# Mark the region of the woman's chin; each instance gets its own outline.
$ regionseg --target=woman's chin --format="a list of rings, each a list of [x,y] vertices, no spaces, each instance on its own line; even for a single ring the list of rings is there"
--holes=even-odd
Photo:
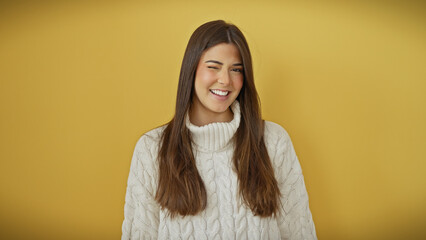
[[[212,106],[210,107],[210,111],[218,114],[222,114],[226,112],[227,111],[228,111],[230,105],[222,105],[218,106]]]

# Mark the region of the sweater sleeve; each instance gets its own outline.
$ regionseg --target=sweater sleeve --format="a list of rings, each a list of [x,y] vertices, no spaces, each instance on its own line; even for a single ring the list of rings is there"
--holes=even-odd
[[[125,199],[124,214],[124,220],[122,226],[122,240],[135,239],[157,239],[159,219],[159,207],[154,198],[156,186],[155,167],[154,168],[155,161],[152,157],[151,153],[149,149],[153,144],[148,137],[144,135],[139,140],[136,145],[131,162],[130,171],[128,179]]]
[[[292,143],[290,138],[283,128],[283,134],[278,142],[277,149],[278,166],[277,173],[278,174],[277,178],[281,192],[281,206],[280,213],[278,216],[278,224],[282,239],[289,239],[293,240],[297,239],[301,239],[305,240],[310,239],[317,239],[315,227],[309,205],[308,196],[301,167],[297,157]]]

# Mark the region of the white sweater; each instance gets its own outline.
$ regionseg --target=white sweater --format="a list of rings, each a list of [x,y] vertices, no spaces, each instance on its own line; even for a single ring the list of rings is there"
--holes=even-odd
[[[282,127],[274,123],[266,121],[265,134],[265,142],[272,163],[282,196],[281,201],[282,205],[279,216],[264,218],[254,216],[250,209],[246,207],[238,196],[238,180],[233,168],[232,156],[234,147],[231,139],[240,124],[240,109],[237,101],[231,107],[235,116],[231,122],[223,123],[214,123],[199,127],[190,123],[187,116],[186,124],[190,131],[194,143],[193,150],[198,170],[204,182],[207,193],[207,206],[205,210],[196,216],[177,217],[173,219],[167,216],[167,210],[162,210],[154,199],[157,187],[158,167],[157,163],[158,145],[163,127],[152,130],[143,135],[136,144],[131,164],[125,200],[124,217],[122,228],[122,239],[273,239],[317,239],[313,219],[309,208],[308,197],[301,168],[288,134]]]

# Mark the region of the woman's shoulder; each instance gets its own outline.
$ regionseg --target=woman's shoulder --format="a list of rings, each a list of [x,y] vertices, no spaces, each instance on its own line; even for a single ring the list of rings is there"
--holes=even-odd
[[[139,149],[145,148],[146,149],[152,149],[152,147],[157,147],[161,139],[162,135],[163,132],[167,125],[162,125],[162,126],[152,129],[144,133],[138,140],[136,144],[136,148]]]
[[[277,141],[282,140],[290,140],[289,134],[287,132],[282,126],[276,123],[269,121],[265,120],[265,126],[264,135],[265,139],[273,140]]]
[[[265,144],[268,151],[269,156],[272,162],[277,170],[281,169],[283,166],[287,166],[291,165],[295,155],[294,148],[291,140],[289,135],[285,129],[280,125],[276,123],[268,121],[265,121],[265,127],[264,134]]]
[[[153,140],[154,141],[158,141],[160,140],[164,130],[167,126],[167,124],[165,125],[163,125],[150,130],[145,133],[144,133],[142,137],[144,136]]]

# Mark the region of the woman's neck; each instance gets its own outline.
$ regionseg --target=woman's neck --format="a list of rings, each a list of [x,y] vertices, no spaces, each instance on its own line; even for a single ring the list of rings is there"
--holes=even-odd
[[[200,104],[192,104],[189,113],[190,122],[195,125],[198,126],[203,126],[211,123],[218,122],[229,122],[233,120],[233,114],[230,108],[228,108],[225,112],[221,112],[221,113],[211,111]]]

